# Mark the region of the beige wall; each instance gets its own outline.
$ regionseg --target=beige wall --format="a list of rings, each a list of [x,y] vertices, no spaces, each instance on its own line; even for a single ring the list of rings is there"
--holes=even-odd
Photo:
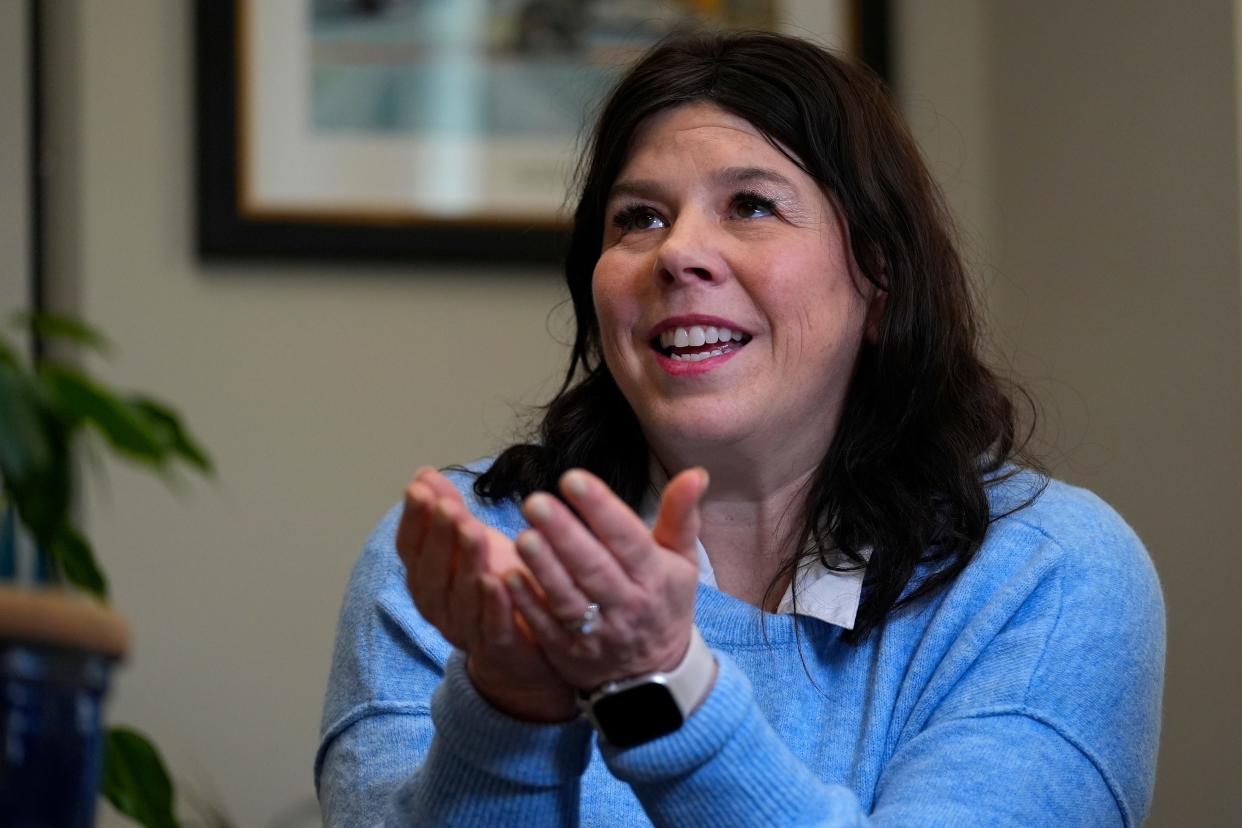
[[[107,465],[107,481],[92,484],[85,506],[87,525],[137,631],[135,659],[118,679],[112,717],[151,730],[186,784],[227,807],[239,825],[271,825],[296,817],[311,795],[310,769],[336,611],[347,570],[365,533],[416,464],[457,461],[491,451],[511,429],[510,401],[537,401],[564,352],[547,331],[547,312],[562,295],[554,274],[282,265],[203,267],[192,255],[190,23],[187,4],[155,0],[62,0],[49,4],[49,54],[56,175],[51,185],[56,294],[111,332],[119,354],[106,375],[175,400],[216,456],[220,475],[214,484],[189,483],[177,497],[126,468]],[[1004,343],[1049,405],[1059,474],[1096,489],[1118,507],[1146,538],[1164,579],[1170,614],[1170,679],[1155,825],[1242,823],[1228,773],[1239,765],[1237,635],[1230,600],[1238,591],[1239,486],[1229,472],[1242,461],[1242,353],[1232,8],[1222,0],[1196,4],[1194,16],[1157,2],[902,2],[901,79],[908,112],[962,220],[972,261],[983,276]]]
[[[1021,365],[1036,376],[1060,450],[1058,471],[1106,496],[1130,520],[1152,550],[1165,590],[1170,625],[1165,726],[1153,825],[1236,825],[1242,822],[1242,803],[1234,791],[1242,761],[1240,630],[1234,607],[1242,589],[1242,483],[1242,282],[1239,265],[1238,144],[1232,4],[1221,0],[1183,7],[1161,2],[1056,2],[1006,5],[991,27],[997,191],[1003,211],[998,223],[1002,319]]]
[[[0,7],[0,320],[7,319],[14,311],[28,307],[30,301],[28,272],[29,222],[29,137],[28,11],[25,3],[2,3]]]
[[[939,127],[919,133],[934,157],[947,133],[961,146],[963,174],[977,170],[984,185],[975,200],[959,196],[955,207],[981,230],[990,257],[981,262],[1000,345],[1044,405],[1040,442],[1057,475],[1095,490],[1118,508],[1144,538],[1161,575],[1168,610],[1169,647],[1164,726],[1152,825],[1242,825],[1242,803],[1235,789],[1242,762],[1241,670],[1242,630],[1234,611],[1242,586],[1242,483],[1242,273],[1239,262],[1237,34],[1234,3],[1222,0],[1185,6],[1147,0],[936,3],[900,2],[905,27],[900,78],[908,105],[927,97],[942,117]],[[941,164],[951,194],[963,177]]]

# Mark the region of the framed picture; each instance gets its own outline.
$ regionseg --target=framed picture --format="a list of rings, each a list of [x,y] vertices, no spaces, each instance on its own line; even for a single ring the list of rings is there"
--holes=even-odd
[[[568,224],[567,200],[577,151],[593,112],[627,63],[664,35],[691,26],[782,30],[807,35],[866,60],[884,74],[887,42],[886,3],[869,0],[197,0],[195,25],[197,116],[198,251],[203,258],[466,260],[519,264],[560,260]]]

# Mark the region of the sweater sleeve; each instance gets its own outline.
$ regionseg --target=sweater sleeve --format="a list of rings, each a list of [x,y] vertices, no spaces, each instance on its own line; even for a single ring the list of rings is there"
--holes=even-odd
[[[404,589],[402,574],[392,544],[396,511],[382,521],[355,567],[343,605],[325,705],[321,740],[315,763],[315,781],[326,826],[425,825],[577,825],[581,777],[590,756],[590,727],[580,720],[561,725],[537,725],[516,721],[494,710],[475,691],[465,671],[463,655],[453,652],[437,631],[419,617]]]
[[[725,653],[716,652],[719,668],[715,686],[702,704],[676,732],[633,748],[618,749],[600,741],[600,750],[612,773],[631,786],[655,826],[690,826],[732,824],[786,826],[870,826],[855,794],[844,786],[823,784],[787,747],[757,707],[748,678]]]

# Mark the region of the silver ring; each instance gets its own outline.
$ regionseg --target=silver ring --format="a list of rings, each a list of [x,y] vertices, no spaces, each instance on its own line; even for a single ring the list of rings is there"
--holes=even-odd
[[[581,617],[563,623],[564,628],[569,632],[584,635],[589,635],[596,629],[600,616],[600,606],[596,603],[590,601]]]

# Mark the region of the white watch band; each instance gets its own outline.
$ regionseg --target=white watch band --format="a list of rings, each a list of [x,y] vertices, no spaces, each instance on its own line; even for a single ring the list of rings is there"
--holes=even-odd
[[[668,689],[683,717],[687,717],[705,698],[713,685],[716,671],[715,658],[696,626],[692,626],[690,643],[682,660],[672,671],[651,673],[606,684],[587,696],[580,698],[579,706],[590,716],[592,706],[598,700],[644,684],[662,684]]]
[[[664,675],[666,683],[684,716],[688,716],[704,699],[712,687],[715,677],[715,659],[697,627],[692,625],[691,639],[686,654],[678,666]]]

